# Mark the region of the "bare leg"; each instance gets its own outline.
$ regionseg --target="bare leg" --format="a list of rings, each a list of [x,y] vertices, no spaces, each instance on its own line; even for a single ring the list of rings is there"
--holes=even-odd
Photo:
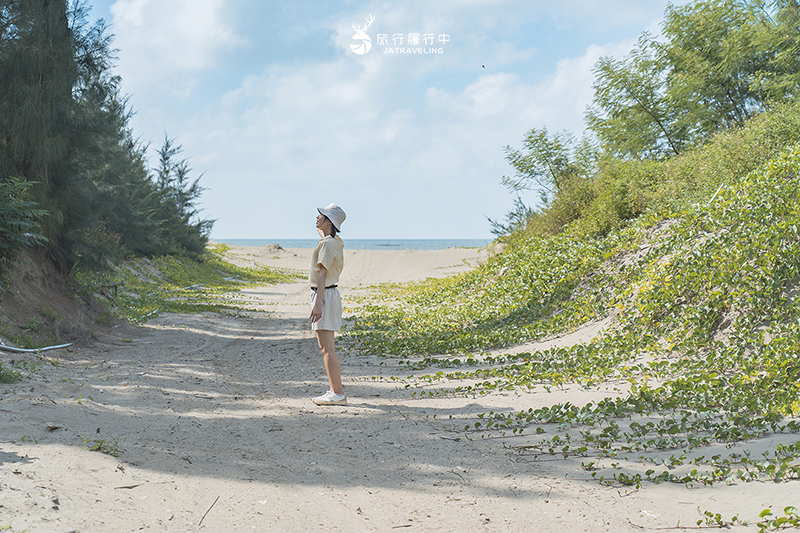
[[[335,349],[334,339],[335,333],[329,330],[316,330],[317,339],[324,361],[325,368],[327,373],[331,390],[337,394],[343,394],[339,361]]]

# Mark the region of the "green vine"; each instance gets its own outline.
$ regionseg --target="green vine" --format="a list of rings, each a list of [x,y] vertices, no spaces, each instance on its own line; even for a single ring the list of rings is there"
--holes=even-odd
[[[593,480],[633,487],[644,482],[698,484],[750,482],[759,479],[786,481],[800,478],[800,439],[793,439],[800,425],[800,323],[800,201],[800,147],[795,147],[735,183],[725,184],[711,202],[695,205],[662,221],[648,216],[597,241],[575,240],[569,230],[553,238],[518,236],[508,250],[467,275],[381,289],[379,296],[390,303],[370,306],[356,321],[347,335],[356,351],[398,357],[400,368],[435,371],[399,380],[418,398],[489,393],[577,385],[588,388],[613,387],[622,394],[584,405],[559,404],[516,412],[479,413],[459,426],[470,437],[524,439],[524,443],[508,445],[509,452],[536,460],[548,456],[583,457]],[[589,343],[509,355],[478,355],[481,351],[570,331],[586,322],[613,315],[613,326]],[[745,443],[770,435],[780,442],[754,458]],[[798,516],[787,513],[783,520],[774,519],[764,527],[788,527]],[[702,449],[723,444],[729,451],[704,455]],[[610,459],[616,467],[602,467]]]

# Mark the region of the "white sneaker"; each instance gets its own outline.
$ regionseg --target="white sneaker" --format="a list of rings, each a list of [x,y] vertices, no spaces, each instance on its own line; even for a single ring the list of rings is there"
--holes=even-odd
[[[347,405],[347,398],[345,394],[337,394],[330,390],[321,396],[312,399],[313,402],[318,405]]]

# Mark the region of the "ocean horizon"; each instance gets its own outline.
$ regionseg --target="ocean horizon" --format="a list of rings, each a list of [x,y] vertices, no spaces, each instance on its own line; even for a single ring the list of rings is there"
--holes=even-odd
[[[439,250],[451,248],[479,248],[492,243],[493,239],[344,239],[346,249],[355,250]],[[231,245],[261,247],[276,243],[283,248],[292,248],[311,249],[315,247],[319,239],[210,239],[214,242]]]

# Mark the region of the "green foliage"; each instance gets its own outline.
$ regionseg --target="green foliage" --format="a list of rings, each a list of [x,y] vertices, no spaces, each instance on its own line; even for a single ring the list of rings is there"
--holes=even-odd
[[[502,182],[511,192],[518,193],[523,190],[536,189],[540,191],[544,206],[539,213],[524,205],[517,197],[514,210],[507,215],[508,224],[504,225],[490,220],[495,235],[502,235],[527,227],[540,234],[556,234],[568,223],[578,218],[594,198],[591,177],[596,168],[598,157],[597,148],[586,138],[578,142],[568,133],[564,132],[551,135],[545,127],[541,130],[531,129],[524,137],[522,151],[506,147],[506,158],[516,171],[513,177],[503,177]]]
[[[22,380],[23,377],[21,373],[17,371],[12,368],[4,368],[2,363],[0,363],[0,383],[14,383]]]
[[[69,7],[63,2],[5,2],[1,11],[2,21],[0,39],[0,141],[0,182],[11,176],[36,183],[31,192],[35,203],[49,214],[42,219],[42,233],[46,238],[52,255],[63,270],[67,270],[71,261],[71,247],[84,228],[76,214],[87,207],[88,186],[77,179],[70,164],[82,131],[86,128],[85,117],[77,103],[82,75],[93,75],[88,63],[98,63],[108,50],[99,33],[85,27],[86,13],[81,3],[75,2]]]
[[[747,174],[779,154],[787,146],[800,141],[800,103],[788,103],[774,106],[772,110],[751,119],[744,127],[718,133],[701,147],[684,152],[681,156],[658,162],[623,160],[607,157],[600,163],[600,170],[594,180],[596,199],[582,214],[580,224],[588,234],[602,234],[645,212],[667,214],[680,209],[687,204],[708,202],[721,185],[735,185]]]
[[[644,34],[628,57],[621,61],[608,57],[601,58],[595,67],[596,80],[593,86],[595,93],[592,107],[587,114],[587,125],[602,141],[604,150],[618,157],[647,158],[657,158],[665,154],[679,154],[688,140],[687,132],[681,129],[678,123],[680,112],[668,98],[666,90],[665,64],[659,53],[659,48],[650,38],[648,34]]]
[[[554,196],[550,202],[538,212],[529,217],[526,229],[534,233],[542,235],[554,235],[562,231],[571,223],[585,216],[587,211],[597,200],[597,192],[595,184],[590,177],[574,177],[567,181],[558,194]]]
[[[667,93],[671,104],[685,111],[685,115],[677,120],[677,124],[688,132],[692,138],[702,138],[717,131],[743,125],[747,119],[762,111],[773,95],[761,91],[756,81],[760,74],[769,71],[777,75],[773,59],[781,50],[775,47],[764,49],[762,34],[785,30],[777,27],[764,9],[763,2],[749,0],[707,0],[683,6],[669,6],[663,25],[663,33],[667,41],[662,48],[667,70],[666,75],[668,79]]]
[[[523,138],[523,150],[515,150],[509,146],[505,147],[506,158],[515,169],[515,177],[503,177],[502,182],[510,191],[519,191],[536,187],[546,195],[559,193],[574,177],[584,177],[590,173],[597,158],[596,150],[587,139],[577,143],[571,134],[564,132],[550,135],[545,127],[540,130],[532,129]]]
[[[528,233],[517,234],[508,251],[493,258],[483,267],[462,276],[403,286],[384,286],[381,297],[391,301],[402,299],[403,306],[369,307],[355,322],[348,336],[364,350],[380,354],[407,355],[423,353],[450,353],[484,349],[536,338],[604,313],[604,299],[598,292],[598,286],[592,281],[583,288],[586,297],[580,302],[569,301],[570,295],[584,276],[598,267],[629,235],[622,234],[602,240],[581,240],[566,232],[553,237],[541,237]],[[561,312],[565,308],[574,309],[574,314]]]
[[[160,253],[177,253],[184,251],[194,258],[200,258],[204,254],[209,232],[213,222],[208,220],[197,220],[199,214],[193,205],[203,190],[199,185],[199,177],[190,183],[189,178],[190,168],[187,159],[176,161],[175,158],[182,150],[180,146],[175,146],[173,140],[166,138],[159,152],[159,169],[154,183],[157,194],[158,202],[154,217],[157,222],[159,234],[164,242],[173,248]]]
[[[653,200],[649,193],[664,179],[659,164],[651,161],[624,161],[613,158],[605,158],[600,164],[600,170],[592,181],[593,199],[579,216],[576,228],[580,234],[591,236],[600,236],[623,227],[626,222],[650,210]]]
[[[758,45],[760,49],[778,51],[771,59],[773,68],[758,72],[755,82],[759,89],[770,96],[771,101],[777,102],[797,96],[797,89],[800,85],[800,35],[800,4],[795,0],[774,0],[768,4],[774,7],[773,20],[775,31],[760,33]]]
[[[760,532],[771,531],[775,531],[792,528],[795,529],[800,527],[800,513],[796,507],[792,506],[786,506],[783,511],[783,516],[774,518],[771,509],[764,509],[758,517],[764,519],[757,523]]]
[[[623,227],[629,221],[645,213],[665,216],[692,203],[707,203],[721,186],[732,186],[739,183],[744,176],[780,153],[787,146],[800,141],[800,102],[789,102],[778,106],[748,121],[744,127],[718,133],[702,146],[685,152],[679,156],[662,161],[644,160],[626,160],[605,156],[599,162],[597,171],[591,178],[571,181],[571,186],[580,187],[577,191],[567,188],[553,198],[549,205],[530,215],[525,223],[517,222],[515,228],[525,227],[528,231],[549,236],[563,230],[573,219],[572,230],[575,234],[593,238]]]
[[[531,129],[523,139],[523,150],[505,149],[516,176],[501,179],[512,192],[535,187],[542,193],[542,207],[535,211],[517,202],[505,225],[492,222],[494,232],[500,236],[523,228],[544,235],[554,235],[576,220],[578,233],[590,237],[601,236],[646,212],[666,214],[690,203],[710,198],[721,184],[731,184],[798,140],[800,105],[793,100],[800,86],[800,7],[795,0],[777,0],[767,3],[757,0],[700,0],[681,6],[669,6],[665,15],[661,42],[644,33],[630,54],[622,60],[604,56],[595,66],[594,101],[586,116],[587,126],[599,139],[599,150],[586,141],[578,145],[568,132],[551,135],[544,129]]]
[[[520,230],[524,230],[531,218],[535,215],[535,211],[525,204],[519,196],[514,201],[514,209],[506,215],[506,224],[488,218],[492,233],[498,236],[508,235]]]
[[[43,186],[50,186],[50,179],[61,179],[50,174],[66,156],[69,148],[69,118],[72,101],[72,88],[79,75],[73,51],[72,35],[68,23],[66,2],[22,2],[4,1],[0,10],[0,56],[3,74],[0,78],[0,137],[3,141],[0,153],[0,176],[16,176],[39,182]]]
[[[91,442],[88,439],[84,438],[87,450],[92,451],[97,451],[115,457],[121,457],[123,452],[119,447],[119,442],[117,438],[113,443],[102,439],[96,439]]]
[[[475,271],[458,277],[391,289],[396,299],[383,307],[372,307],[357,320],[350,337],[359,349],[373,353],[421,357],[404,363],[417,370],[431,366],[446,369],[404,380],[417,396],[464,395],[575,384],[586,387],[624,383],[624,393],[584,405],[560,404],[517,412],[482,413],[461,428],[471,435],[526,437],[528,443],[511,448],[533,458],[552,455],[590,457],[592,477],[603,483],[637,486],[645,482],[695,484],[733,483],[764,479],[776,481],[800,479],[800,441],[786,442],[787,437],[799,432],[800,325],[800,211],[797,207],[800,187],[800,143],[738,180],[721,188],[713,200],[687,207],[666,220],[643,216],[631,226],[590,242],[575,239],[572,227],[555,238],[543,239],[517,235],[507,258],[497,257]],[[566,331],[590,319],[610,314],[614,309],[616,325],[590,343],[510,355],[441,358],[438,354],[519,342],[546,332]],[[482,307],[495,300],[504,306],[502,317],[520,316],[509,335],[504,330],[506,320],[487,321]],[[785,435],[784,439],[756,457],[745,447],[748,440]],[[514,280],[484,302],[480,292],[505,279]],[[734,449],[707,457],[701,451],[718,443]],[[602,460],[612,458],[627,465],[609,470],[600,466]],[[534,308],[520,294],[541,295]],[[664,460],[664,450],[675,450],[670,460]],[[718,515],[706,514],[712,522],[723,520]],[[764,521],[765,527],[776,527],[778,522]]]
[[[0,184],[10,181],[10,175],[31,183],[30,198],[40,210],[42,240],[60,272],[67,273],[75,266],[103,268],[109,259],[127,256],[185,253],[197,259],[202,256],[212,221],[199,220],[193,205],[203,188],[189,178],[189,165],[173,158],[181,149],[168,140],[162,150],[161,168],[152,176],[145,155],[147,147],[136,141],[128,125],[131,114],[126,98],[119,93],[119,78],[110,72],[114,62],[110,39],[102,19],[90,25],[87,4],[82,0],[45,2],[7,1],[0,3]],[[14,228],[13,242],[22,238],[19,229]]]
[[[663,163],[653,187],[644,190],[647,205],[651,210],[665,212],[687,203],[708,201],[720,185],[735,185],[745,175],[775,157],[787,147],[800,141],[800,101],[776,106],[770,111],[752,119],[742,128],[723,132],[715,136],[700,149],[692,151]]]
[[[133,322],[142,322],[163,312],[187,313],[233,311],[248,305],[235,295],[241,288],[260,284],[296,281],[298,275],[290,272],[263,267],[259,268],[240,268],[224,260],[225,246],[209,250],[202,261],[196,261],[183,256],[161,256],[150,259],[139,258],[126,261],[109,272],[77,271],[73,273],[77,282],[89,292],[109,296],[103,287],[120,286],[119,294],[110,300],[114,313]]]
[[[729,520],[724,519],[720,513],[713,513],[707,510],[702,512],[703,518],[695,522],[699,526],[704,525],[709,527],[720,528],[727,528],[731,526],[739,524],[742,525],[746,525],[746,523],[739,520],[738,516],[734,516]]]
[[[699,145],[716,132],[744,125],[746,121],[775,103],[796,95],[800,84],[798,73],[800,29],[797,24],[798,10],[795,1],[774,1],[767,10],[761,0],[703,0],[680,6],[668,6],[663,25],[663,42],[656,41],[645,32],[629,56],[622,60],[605,57],[596,64],[593,106],[587,114],[587,126],[598,135],[607,154],[626,159],[661,158],[682,153],[690,147]]]
[[[37,209],[35,203],[27,199],[26,193],[32,184],[27,182],[12,179],[4,182],[0,181],[0,240],[0,268],[15,259],[20,250],[29,244],[32,239],[37,238],[31,233],[37,230],[39,220],[45,215],[44,211]]]

